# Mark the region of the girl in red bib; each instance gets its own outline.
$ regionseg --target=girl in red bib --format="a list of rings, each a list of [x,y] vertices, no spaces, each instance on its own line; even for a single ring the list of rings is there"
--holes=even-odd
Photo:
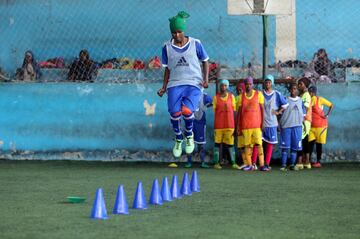
[[[322,167],[320,162],[322,154],[322,145],[326,143],[328,123],[328,118],[333,109],[333,104],[325,98],[317,96],[317,87],[313,86],[309,88],[309,92],[312,98],[312,118],[311,127],[309,135],[309,149],[310,159],[316,142],[317,161],[311,165],[316,168]],[[325,106],[329,108],[325,115],[323,108]]]

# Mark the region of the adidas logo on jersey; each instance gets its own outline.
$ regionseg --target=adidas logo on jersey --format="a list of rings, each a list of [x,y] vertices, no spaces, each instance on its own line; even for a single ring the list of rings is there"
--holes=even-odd
[[[188,64],[186,60],[184,57],[181,57],[179,61],[177,62],[176,66],[189,66],[189,62]]]

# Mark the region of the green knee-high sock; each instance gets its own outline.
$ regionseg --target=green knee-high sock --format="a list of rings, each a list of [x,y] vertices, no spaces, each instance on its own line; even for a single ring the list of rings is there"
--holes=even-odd
[[[215,164],[219,163],[219,147],[214,147],[213,157],[213,161]]]
[[[237,163],[235,161],[235,152],[234,147],[228,147],[229,152],[232,165],[233,164]]]

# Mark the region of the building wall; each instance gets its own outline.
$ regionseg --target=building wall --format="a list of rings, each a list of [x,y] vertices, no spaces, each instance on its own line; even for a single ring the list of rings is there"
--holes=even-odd
[[[188,23],[187,34],[201,39],[212,60],[231,66],[242,66],[250,61],[260,63],[262,52],[262,19],[258,16],[228,16],[226,0],[154,1],[136,0],[132,1],[70,0],[8,0],[0,2],[0,66],[10,73],[14,73],[16,68],[21,65],[25,50],[32,49],[39,60],[62,56],[68,61],[77,56],[80,49],[87,48],[94,59],[100,61],[109,58],[126,56],[146,60],[155,55],[160,55],[161,47],[164,41],[169,39],[168,18],[174,15],[180,10],[185,10],[191,14]],[[166,108],[166,99],[157,97],[155,93],[161,85],[159,76],[158,82],[77,84],[64,82],[52,83],[0,83],[0,145],[3,153],[14,158],[41,152],[74,152],[111,151],[117,149],[160,151],[171,149],[172,133]],[[321,47],[326,48],[332,60],[351,57],[359,59],[359,50],[357,25],[360,19],[360,0],[296,0],[295,18],[286,27],[276,25],[282,22],[276,20],[276,16],[269,16],[269,54],[270,64],[276,60],[275,56],[282,44],[286,44],[286,30],[291,32],[290,41],[294,40],[293,28],[295,28],[296,49],[287,55],[282,52],[281,59],[292,59],[295,51],[297,59],[309,61],[316,50]],[[359,144],[359,128],[356,124],[359,120],[359,103],[357,96],[360,86],[356,83],[321,86],[321,94],[333,101],[335,105],[334,115],[330,119],[329,142],[325,148],[331,151],[348,151],[355,150]],[[212,145],[212,129],[213,115],[210,110],[208,128],[208,148]],[[145,101],[150,105],[156,104],[155,114],[146,116]],[[213,95],[215,86],[207,91]],[[74,155],[70,154],[69,158],[74,159]],[[281,38],[283,43],[275,41]]]
[[[103,83],[83,84],[61,83],[48,83],[40,84],[32,83],[26,84],[6,83],[0,85],[1,91],[0,99],[1,103],[0,135],[3,150],[60,151],[69,150],[104,150],[122,148],[133,150],[139,149],[154,150],[159,150],[168,148],[171,136],[171,128],[167,127],[169,122],[166,105],[166,97],[162,98],[158,97],[156,91],[161,87],[161,83],[151,84],[119,84]],[[153,114],[146,116],[145,100],[150,106],[156,104]]]
[[[326,49],[331,60],[350,58],[360,58],[360,45],[358,40],[360,36],[357,30],[360,19],[359,11],[360,2],[355,0],[338,0],[321,0],[317,1],[309,0],[296,0],[296,9],[297,55],[298,59],[308,60],[312,59],[314,52],[321,47]]]
[[[17,158],[24,154],[26,158],[33,154],[48,152],[45,158],[56,152],[112,152],[116,150],[138,151],[143,150],[151,152],[170,151],[173,143],[173,135],[167,110],[166,97],[161,98],[156,95],[156,91],[161,87],[161,83],[127,83],[123,84],[101,83],[86,84],[82,83],[26,83],[22,84],[14,83],[2,83],[0,88],[0,139],[1,151],[4,157]],[[360,89],[360,84],[356,83],[346,84],[319,85],[319,94],[333,102],[335,106],[334,111],[329,120],[328,142],[324,151],[343,155],[347,152],[352,152],[358,150],[360,129],[358,125],[360,118],[360,101],[358,101],[358,93]],[[213,147],[213,114],[210,108],[207,113],[208,117],[207,130],[208,150]],[[214,95],[215,87],[213,83],[207,91],[210,96]],[[108,159],[112,153],[103,155],[103,159]],[[356,154],[349,159],[356,160]],[[285,88],[278,88],[284,92]],[[92,157],[88,155],[83,158]]]

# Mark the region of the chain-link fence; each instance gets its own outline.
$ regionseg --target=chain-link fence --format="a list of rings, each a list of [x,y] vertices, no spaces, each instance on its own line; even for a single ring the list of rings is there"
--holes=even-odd
[[[189,13],[187,34],[201,40],[212,61],[212,80],[219,76],[231,79],[238,79],[250,75],[261,79],[263,59],[263,20],[261,15],[228,15],[228,0],[213,0],[165,1],[161,0],[145,1],[141,0],[127,1],[78,0],[72,1],[48,0],[7,0],[0,3],[0,53],[1,79],[6,80],[24,80],[57,81],[75,80],[96,81],[161,80],[162,76],[160,57],[162,44],[170,38],[168,19],[182,9]],[[334,82],[346,80],[348,68],[359,67],[360,38],[357,24],[360,19],[360,0],[288,0],[293,2],[292,15],[268,16],[268,61],[267,72],[274,74],[278,78],[307,75],[315,81]],[[40,68],[23,64],[27,50],[32,50],[27,53],[39,63]],[[85,65],[74,64],[81,55],[89,59]]]

